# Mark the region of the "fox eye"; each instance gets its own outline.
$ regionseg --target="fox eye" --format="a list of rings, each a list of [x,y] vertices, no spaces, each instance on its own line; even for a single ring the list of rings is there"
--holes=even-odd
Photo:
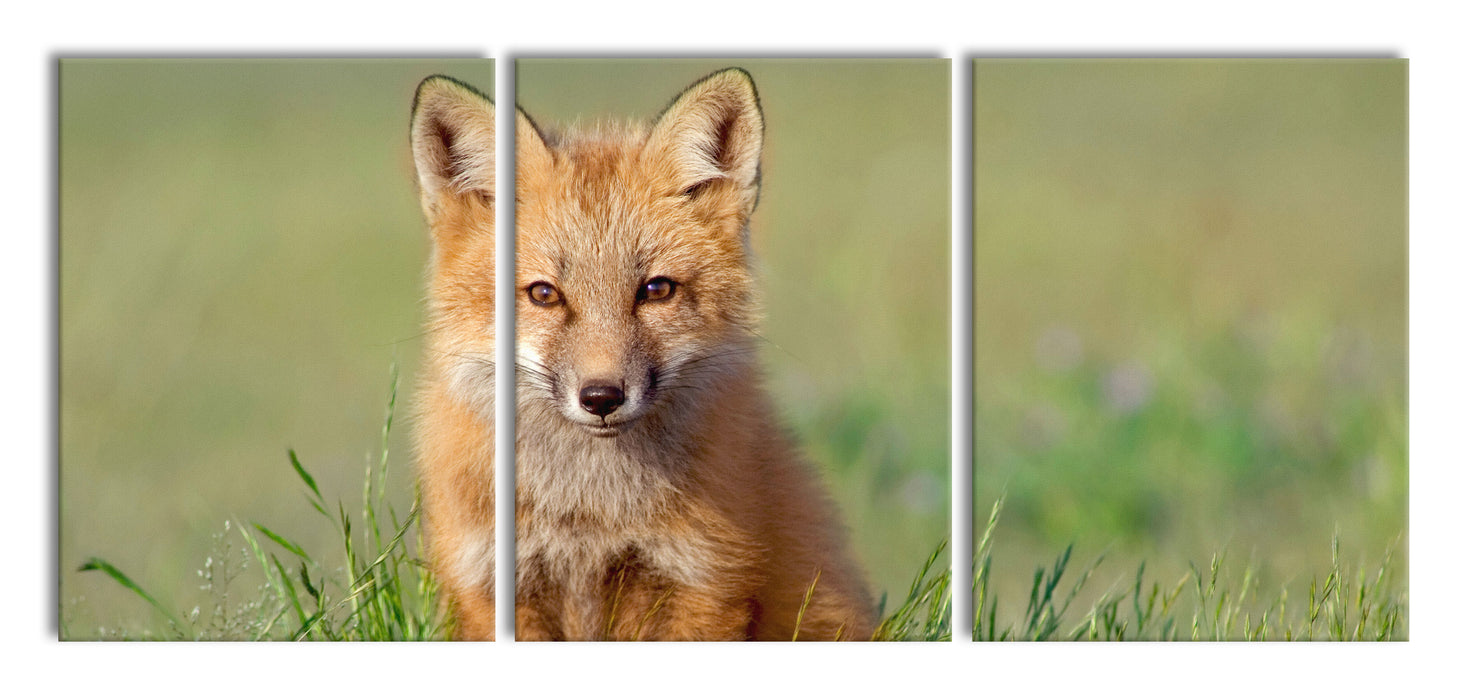
[[[677,286],[675,282],[665,277],[656,277],[644,283],[638,292],[638,299],[644,301],[657,301],[664,300],[672,296]]]
[[[551,306],[560,302],[561,297],[557,289],[548,283],[542,282],[535,282],[525,289],[529,299],[535,304],[541,306]]]

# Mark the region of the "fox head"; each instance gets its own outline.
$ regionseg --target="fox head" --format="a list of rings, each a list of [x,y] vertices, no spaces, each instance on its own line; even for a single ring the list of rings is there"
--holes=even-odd
[[[745,71],[729,68],[689,86],[650,126],[605,126],[562,134],[543,132],[519,109],[516,114],[516,284],[518,399],[525,420],[545,410],[597,437],[613,437],[658,421],[648,419],[666,410],[690,410],[716,393],[721,383],[748,368],[756,301],[749,260],[747,224],[758,198],[763,122],[754,85]],[[492,416],[494,313],[494,104],[471,88],[447,78],[434,77],[419,86],[411,136],[424,213],[433,230],[434,250],[430,288],[432,362],[440,363],[457,395]]]
[[[755,301],[749,266],[747,223],[757,201],[763,121],[753,83],[745,71],[729,68],[689,86],[650,126],[601,126],[580,132],[549,136],[522,115],[517,121],[517,356],[520,408],[531,413],[547,408],[596,437],[612,437],[654,423],[660,411],[692,411],[735,372],[747,367]]]

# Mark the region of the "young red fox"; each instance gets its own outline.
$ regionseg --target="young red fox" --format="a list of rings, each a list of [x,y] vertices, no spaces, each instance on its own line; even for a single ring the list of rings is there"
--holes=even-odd
[[[643,639],[867,639],[872,635],[874,610],[831,503],[778,426],[754,362],[756,289],[750,270],[747,223],[757,201],[763,119],[750,76],[730,68],[691,85],[649,128],[603,126],[566,134],[543,133],[523,112],[516,111],[516,383],[516,638],[530,640]],[[418,88],[411,134],[424,211],[432,229],[428,370],[419,408],[417,442],[432,558],[462,639],[494,638],[493,565],[494,105],[474,90],[447,78],[431,77]]]

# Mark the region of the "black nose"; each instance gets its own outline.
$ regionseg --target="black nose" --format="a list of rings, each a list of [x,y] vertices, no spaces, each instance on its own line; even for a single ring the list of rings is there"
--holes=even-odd
[[[618,387],[604,384],[595,384],[582,387],[579,393],[580,405],[587,411],[597,416],[604,417],[615,411],[624,402],[625,398],[623,391]]]

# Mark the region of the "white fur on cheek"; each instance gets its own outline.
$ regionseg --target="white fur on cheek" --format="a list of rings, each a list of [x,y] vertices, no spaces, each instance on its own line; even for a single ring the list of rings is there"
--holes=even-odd
[[[495,368],[492,360],[477,360],[460,358],[452,363],[449,370],[450,387],[454,394],[467,403],[493,426],[495,398]]]

